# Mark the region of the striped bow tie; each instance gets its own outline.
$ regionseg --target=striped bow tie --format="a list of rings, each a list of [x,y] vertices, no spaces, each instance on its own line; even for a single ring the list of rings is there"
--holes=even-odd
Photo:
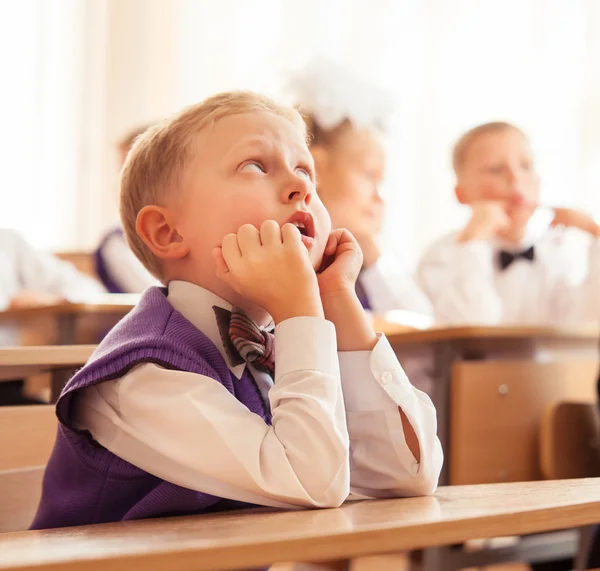
[[[266,372],[274,378],[275,359],[274,354],[274,336],[272,332],[258,326],[247,314],[244,310],[234,306],[231,312],[217,306],[213,307],[222,341],[231,366],[236,366],[245,362],[250,363],[258,369]]]

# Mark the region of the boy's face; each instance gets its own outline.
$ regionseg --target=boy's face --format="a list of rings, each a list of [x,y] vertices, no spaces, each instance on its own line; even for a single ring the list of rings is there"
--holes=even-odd
[[[251,224],[258,228],[266,220],[275,220],[281,227],[299,213],[305,227],[299,231],[310,238],[303,240],[314,268],[320,266],[331,228],[329,215],[314,190],[314,164],[301,130],[288,119],[269,112],[253,112],[224,117],[198,135],[197,157],[186,175],[176,209],[178,232],[190,247],[190,256],[199,273],[204,276],[215,271],[211,253],[215,247],[220,246],[225,235],[236,232],[243,224]]]
[[[349,129],[346,133],[342,134],[334,147],[328,150],[328,159],[324,168],[318,170],[319,191],[333,221],[335,227],[345,227],[358,237],[362,235],[376,236],[381,230],[384,211],[384,205],[378,190],[383,178],[385,167],[385,154],[377,137],[367,130]]]
[[[478,201],[500,201],[505,205],[506,211],[513,219],[518,218],[524,223],[531,215],[539,202],[539,179],[535,169],[532,152],[528,143],[521,133],[513,129],[505,129],[501,131],[483,134],[476,139],[468,150],[457,176],[456,194],[461,203],[468,204]]]

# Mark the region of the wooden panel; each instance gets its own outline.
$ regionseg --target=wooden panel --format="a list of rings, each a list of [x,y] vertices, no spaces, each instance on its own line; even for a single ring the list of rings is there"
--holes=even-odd
[[[543,532],[587,525],[597,521],[600,510],[600,479],[585,479],[440,488],[432,497],[349,502],[337,509],[287,511],[261,510],[139,521],[0,535],[0,569],[80,571],[195,571],[262,567],[275,562],[333,560],[459,543],[472,539]]]
[[[596,399],[596,382],[599,362],[595,361],[566,361],[542,363],[531,361],[483,361],[454,363],[452,370],[450,425],[450,484],[464,484],[536,480],[541,478],[539,463],[539,429],[546,406],[556,401],[571,400],[593,403]]]
[[[0,407],[0,470],[7,470],[46,465],[54,443],[58,423],[53,405],[32,405],[30,406],[8,406]]]
[[[597,403],[558,402],[547,408],[542,421],[540,436],[540,457],[542,476],[548,479],[560,479],[590,477],[600,477],[600,416]]]
[[[40,499],[44,468],[40,467],[4,471],[0,471],[0,533],[27,530],[35,515]]]
[[[54,254],[59,258],[72,264],[81,272],[97,279],[95,264],[94,254],[87,252],[58,252]]]

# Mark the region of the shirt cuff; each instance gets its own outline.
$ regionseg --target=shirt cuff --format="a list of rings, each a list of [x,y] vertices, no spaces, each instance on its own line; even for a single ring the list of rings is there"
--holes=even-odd
[[[337,352],[336,330],[334,324],[322,318],[304,316],[288,319],[278,324],[275,329],[275,382],[291,372],[302,370],[317,370],[340,379],[340,370]]]
[[[378,341],[372,351],[339,352],[339,357],[342,385],[346,410],[350,412],[382,411],[402,407],[414,399],[414,389],[411,385],[385,335],[378,333]]]

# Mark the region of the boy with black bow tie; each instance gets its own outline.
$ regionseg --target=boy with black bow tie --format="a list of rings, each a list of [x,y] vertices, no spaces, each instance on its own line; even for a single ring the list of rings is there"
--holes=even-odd
[[[497,122],[481,125],[467,132],[456,144],[453,155],[453,165],[457,180],[455,191],[458,201],[471,207],[471,218],[463,230],[438,240],[422,258],[419,269],[419,278],[422,287],[432,301],[436,317],[441,323],[514,324],[544,324],[582,321],[600,317],[592,312],[588,302],[595,283],[600,283],[600,227],[589,215],[574,210],[539,206],[539,180],[528,139],[518,128],[507,123]],[[591,243],[586,244],[581,235],[591,236]]]

